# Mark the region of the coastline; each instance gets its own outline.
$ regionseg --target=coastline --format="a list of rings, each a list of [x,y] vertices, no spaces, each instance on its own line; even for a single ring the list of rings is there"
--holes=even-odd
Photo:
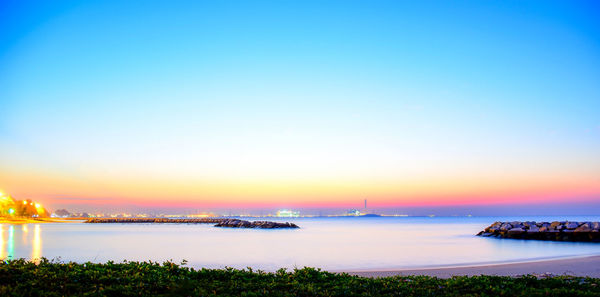
[[[0,219],[0,224],[11,224],[18,225],[22,224],[43,223],[55,223],[72,222],[73,220],[64,219],[50,218],[40,218],[36,219],[28,218],[19,218],[17,219]]]
[[[428,267],[397,269],[385,269],[342,271],[352,275],[367,277],[380,277],[417,275],[432,276],[442,278],[449,278],[453,276],[475,276],[479,275],[512,276],[526,275],[528,274],[541,276],[558,275],[563,275],[587,277],[600,278],[600,254],[596,255],[576,256],[563,258],[540,260],[527,260],[516,262],[479,264],[460,266]]]

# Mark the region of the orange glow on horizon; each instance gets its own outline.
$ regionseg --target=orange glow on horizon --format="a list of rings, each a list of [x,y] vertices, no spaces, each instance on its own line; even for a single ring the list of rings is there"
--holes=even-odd
[[[353,179],[349,178],[306,180],[264,179],[214,179],[210,180],[143,178],[111,177],[100,177],[84,179],[43,173],[15,172],[11,174],[0,174],[1,185],[13,196],[22,199],[32,199],[51,206],[55,204],[92,205],[117,205],[128,204],[155,207],[191,206],[196,207],[237,207],[252,208],[285,206],[302,207],[351,207],[364,198],[368,198],[372,207],[479,205],[542,203],[556,203],[567,197],[571,201],[588,201],[600,195],[600,179],[586,175],[557,176],[548,174],[532,176],[526,173],[519,175],[468,175],[448,177],[441,176],[389,179]]]

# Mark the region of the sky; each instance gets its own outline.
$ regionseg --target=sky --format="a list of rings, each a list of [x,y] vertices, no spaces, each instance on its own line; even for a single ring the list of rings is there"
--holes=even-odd
[[[488,213],[517,211],[591,213],[600,212],[600,4],[595,1],[128,1],[53,1],[1,0],[0,5],[0,190],[19,199],[35,199],[50,208],[87,209],[235,209],[259,211],[287,208],[312,210],[360,208],[368,198],[369,208],[392,212]]]

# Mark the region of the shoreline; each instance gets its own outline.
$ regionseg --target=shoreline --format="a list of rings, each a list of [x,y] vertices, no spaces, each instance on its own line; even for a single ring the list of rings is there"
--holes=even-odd
[[[453,276],[472,276],[483,275],[506,276],[517,276],[530,274],[540,276],[563,275],[600,278],[600,254],[591,255],[572,256],[548,259],[540,259],[517,261],[495,263],[456,265],[448,266],[387,269],[353,270],[339,271],[331,271],[334,272],[366,277],[380,277],[397,276],[420,275],[437,277],[442,278],[449,278]]]
[[[25,224],[48,223],[57,223],[72,222],[72,220],[55,218],[40,218],[36,219],[28,218],[24,218],[22,219],[0,219],[0,224],[12,224],[16,225]]]

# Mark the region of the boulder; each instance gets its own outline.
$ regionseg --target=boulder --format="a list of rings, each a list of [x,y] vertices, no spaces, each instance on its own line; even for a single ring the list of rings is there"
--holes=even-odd
[[[494,232],[498,230],[502,224],[502,222],[495,222],[484,230],[486,232]]]
[[[578,226],[579,228],[579,223],[577,222],[567,222],[567,223],[563,225],[567,228],[565,229],[573,230],[577,228]]]
[[[525,230],[521,228],[513,228],[509,230],[508,231],[508,235],[516,235],[520,234],[525,233]]]
[[[586,223],[584,224],[583,224],[575,229],[574,232],[588,232],[592,231],[592,230],[588,224]]]
[[[503,223],[498,221],[496,222],[495,222],[491,225],[490,226],[491,228],[495,227],[499,228],[502,224]]]

